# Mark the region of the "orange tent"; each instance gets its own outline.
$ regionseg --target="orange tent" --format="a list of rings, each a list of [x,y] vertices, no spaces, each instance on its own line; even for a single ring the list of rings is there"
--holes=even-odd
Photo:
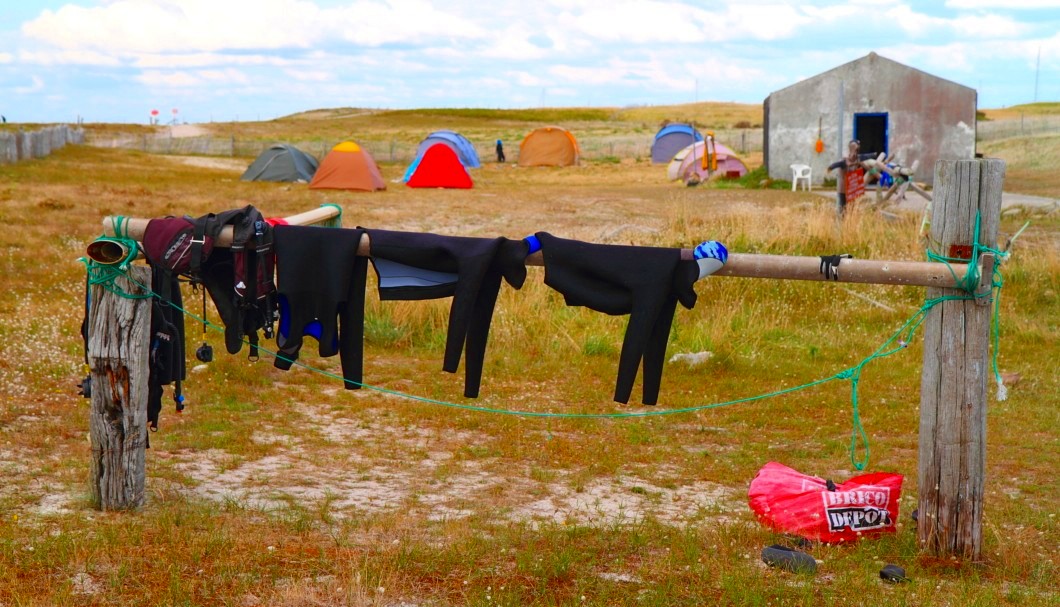
[[[549,126],[536,129],[527,135],[520,145],[518,166],[568,166],[577,165],[579,161],[580,149],[574,136],[568,130],[555,126]]]
[[[353,141],[344,141],[333,148],[322,161],[308,187],[312,189],[337,189],[370,191],[386,189],[386,185],[374,160],[367,151]]]

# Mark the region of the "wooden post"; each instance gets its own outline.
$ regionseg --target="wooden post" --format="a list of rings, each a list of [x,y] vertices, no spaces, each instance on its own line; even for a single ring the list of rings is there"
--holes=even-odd
[[[918,539],[922,548],[937,556],[955,556],[977,560],[981,555],[985,460],[986,448],[985,419],[989,365],[989,332],[992,307],[972,300],[944,301],[931,309],[925,321],[919,438],[919,470]],[[931,238],[935,253],[948,257],[961,256],[962,247],[972,244],[977,211],[980,217],[978,243],[996,248],[1005,164],[999,160],[941,160],[936,165]],[[928,288],[928,299],[948,295],[968,295],[964,291],[941,288]]]
[[[92,452],[91,463],[91,494],[94,505],[103,510],[128,510],[140,508],[144,504],[146,424],[149,374],[148,358],[151,308],[150,298],[125,298],[98,285],[94,285],[91,294],[88,352],[91,375],[90,439]],[[146,292],[123,275],[114,279],[116,287],[130,294],[142,295]],[[150,269],[143,266],[131,266],[127,274],[141,284],[150,285]]]
[[[101,510],[132,510],[142,506],[145,498],[145,454],[147,435],[147,417],[151,299],[141,297],[147,293],[140,285],[151,285],[151,269],[145,266],[130,265],[127,276],[116,276],[114,287],[134,297],[124,297],[97,285],[92,288],[90,304],[88,354],[91,377],[90,443],[92,451],[90,477],[92,503]],[[322,222],[339,215],[339,210],[332,206],[323,206],[285,219],[290,225],[306,225]],[[122,233],[141,239],[148,220],[131,220]],[[232,240],[231,226],[226,226],[217,240],[218,246],[228,246]],[[89,246],[90,257],[101,263],[116,263],[119,259],[95,259],[101,249]],[[104,227],[113,237],[115,230],[115,217],[104,219]]]

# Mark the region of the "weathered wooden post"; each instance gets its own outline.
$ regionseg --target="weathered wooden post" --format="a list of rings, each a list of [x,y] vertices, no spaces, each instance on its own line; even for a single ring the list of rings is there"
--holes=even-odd
[[[150,299],[143,298],[144,290],[124,276],[116,276],[114,286],[134,297],[124,297],[98,285],[92,286],[90,307],[88,352],[91,377],[90,439],[92,451],[91,464],[91,494],[94,505],[103,510],[129,510],[141,507],[144,503],[148,384],[149,374],[148,358],[151,306]],[[142,285],[150,285],[150,269],[143,266],[129,266],[128,275]]]
[[[986,420],[987,380],[990,373],[988,349],[991,312],[990,299],[945,301],[933,307],[925,320],[919,439],[919,470],[918,539],[923,549],[937,555],[978,559],[981,555],[986,442]],[[930,233],[934,251],[941,256],[967,258],[973,241],[996,249],[1005,165],[1002,160],[940,161],[936,164],[934,204]],[[928,288],[928,299],[948,295],[968,295],[965,291],[943,288]],[[993,264],[983,268],[988,285]],[[978,236],[973,233],[978,213],[980,219]]]

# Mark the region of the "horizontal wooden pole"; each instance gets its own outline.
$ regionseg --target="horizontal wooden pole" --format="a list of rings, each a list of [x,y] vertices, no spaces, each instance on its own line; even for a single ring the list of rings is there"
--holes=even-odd
[[[310,225],[326,221],[338,216],[341,211],[335,206],[327,205],[288,217],[282,219],[288,225]],[[122,236],[141,241],[150,219],[124,217],[122,221]],[[226,247],[230,245],[234,236],[234,227],[230,225],[223,227],[213,246]],[[118,235],[116,231],[117,217],[109,216],[103,219],[104,235],[113,237]]]
[[[831,281],[820,271],[821,261],[819,257],[743,254],[732,253],[722,268],[715,272],[714,276],[723,276],[840,282],[874,284],[883,284],[953,288],[966,276],[967,268],[966,264],[952,265],[936,262],[887,261],[853,259],[842,259],[838,267],[838,280]]]
[[[937,262],[881,261],[845,258],[840,261],[837,280],[827,279],[821,271],[821,259],[817,257],[730,253],[727,262],[713,275],[718,276],[795,280],[826,281],[845,283],[883,284],[948,288],[953,288],[966,277],[967,267],[963,264],[949,265]],[[312,225],[336,216],[339,211],[333,207],[321,207],[310,211],[285,218],[289,225]],[[126,218],[122,229],[128,237],[141,241],[148,219]],[[215,246],[226,246],[231,243],[232,227],[226,226]],[[358,248],[358,255],[370,257],[370,240],[365,234]],[[539,250],[526,258],[527,265],[543,266],[543,255]],[[114,217],[106,217],[103,222],[105,234],[114,235]],[[692,259],[692,249],[682,249],[682,259]]]

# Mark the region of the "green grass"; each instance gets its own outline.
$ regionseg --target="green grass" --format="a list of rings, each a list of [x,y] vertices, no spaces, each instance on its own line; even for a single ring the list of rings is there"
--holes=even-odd
[[[1019,375],[1006,402],[989,402],[983,562],[938,560],[921,553],[909,518],[916,496],[921,343],[867,366],[858,389],[862,417],[872,445],[871,469],[901,472],[906,479],[898,534],[849,546],[814,546],[821,568],[813,578],[766,569],[759,561],[761,547],[786,540],[756,524],[746,504],[747,484],[770,459],[836,480],[849,477],[850,383],[838,381],[781,397],[684,414],[638,419],[526,418],[455,408],[369,390],[345,391],[336,378],[224,353],[220,334],[209,332],[217,360],[192,370],[184,386],[189,408],[178,417],[168,398],[147,459],[147,504],[137,513],[97,513],[88,505],[88,403],[75,393],[83,368],[79,336],[85,273],[76,260],[108,214],[148,217],[217,211],[251,202],[271,216],[289,215],[332,201],[344,207],[345,224],[471,236],[522,236],[539,230],[595,242],[686,247],[713,237],[735,252],[814,256],[846,251],[867,259],[923,260],[916,213],[889,220],[873,212],[855,213],[839,228],[827,200],[759,186],[760,178],[690,189],[662,180],[660,167],[629,159],[555,171],[489,166],[475,172],[476,189],[459,193],[398,187],[371,195],[241,183],[236,170],[203,168],[135,152],[69,146],[48,158],[0,168],[0,269],[7,287],[0,292],[0,573],[0,603],[7,605],[700,605],[1035,605],[1057,603],[1057,406],[1060,317],[1060,216],[1005,216],[1000,231],[1009,236],[1031,219],[1003,268],[1001,369]],[[641,412],[639,383],[628,406],[611,402],[625,319],[567,307],[533,266],[521,291],[503,287],[492,324],[481,399],[463,399],[463,375],[441,372],[448,302],[381,302],[369,287],[365,380],[388,390],[460,405],[545,413]],[[697,285],[698,306],[676,314],[668,353],[713,353],[698,365],[668,363],[657,410],[696,406],[762,394],[833,375],[865,358],[922,305],[923,289],[712,277]],[[1006,148],[1010,171],[1038,184],[1055,179],[1036,157],[1057,153],[1056,141],[1034,141],[1042,150],[1025,156]],[[877,576],[885,562],[905,567],[914,583],[885,587]],[[414,132],[422,111],[395,114],[380,129]],[[301,361],[337,375],[339,360],[317,358],[308,339]],[[485,131],[502,128],[503,117],[467,115]],[[620,137],[640,127],[637,118],[610,128]],[[189,351],[201,344],[199,327],[188,324]],[[400,175],[405,167],[382,163],[386,180]],[[893,312],[871,305],[849,291],[887,304]]]

